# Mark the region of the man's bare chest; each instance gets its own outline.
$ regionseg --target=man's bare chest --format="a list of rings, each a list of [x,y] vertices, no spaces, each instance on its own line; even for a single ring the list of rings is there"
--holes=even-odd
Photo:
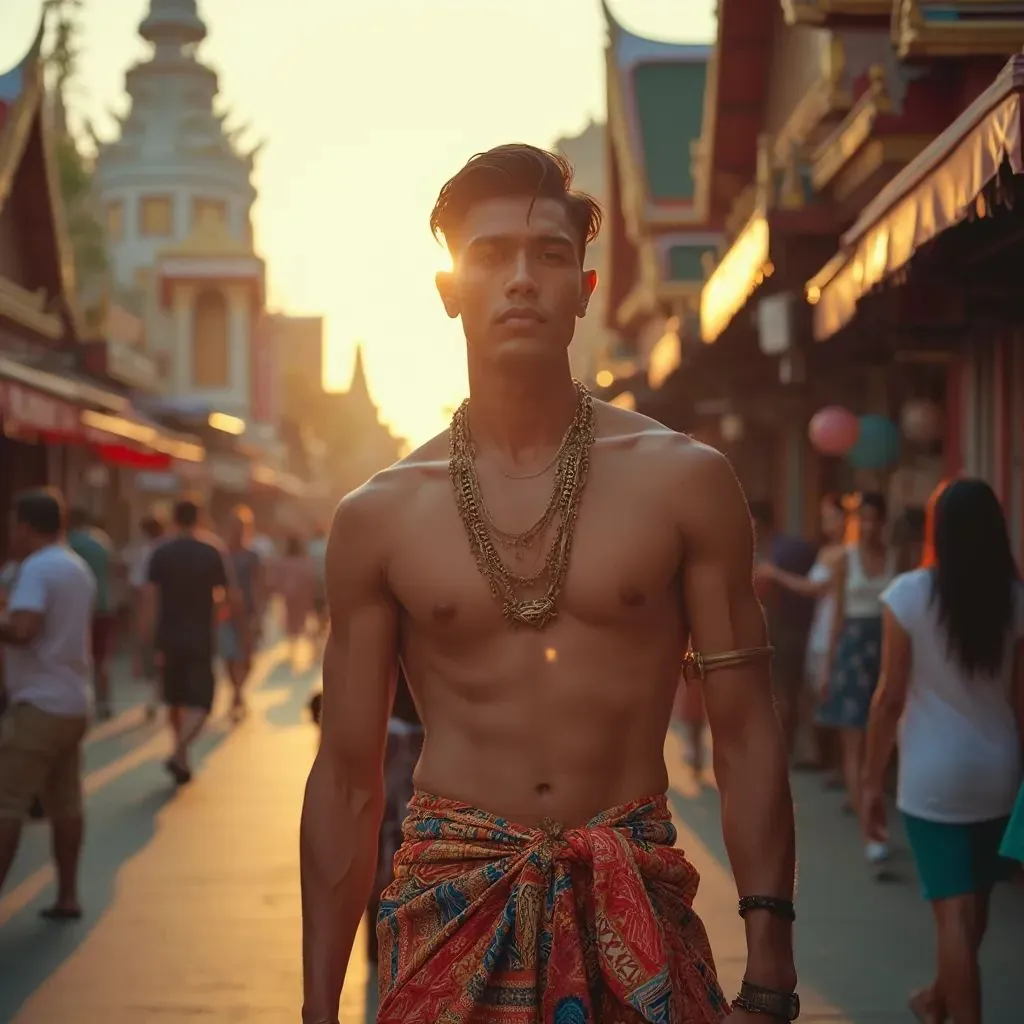
[[[600,483],[587,489],[572,528],[567,574],[557,601],[559,613],[585,623],[604,626],[640,624],[651,616],[662,615],[667,603],[676,603],[680,549],[676,531],[666,515],[653,503]],[[455,635],[489,631],[502,623],[501,601],[491,592],[486,574],[476,560],[449,484],[425,488],[405,518],[389,568],[389,584],[404,610],[417,623],[450,631]],[[495,539],[494,552],[514,574],[527,577],[543,569],[555,527],[525,547]],[[503,528],[520,526],[500,518],[507,509],[496,502],[490,512]],[[530,593],[543,592],[547,578],[544,574]],[[544,509],[542,501],[530,517]]]

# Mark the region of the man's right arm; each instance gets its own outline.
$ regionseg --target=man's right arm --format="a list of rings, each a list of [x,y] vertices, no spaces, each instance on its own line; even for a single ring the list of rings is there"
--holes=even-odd
[[[398,624],[397,607],[386,586],[386,563],[380,541],[387,531],[373,483],[342,501],[335,516],[326,558],[326,585],[332,625],[324,653],[321,743],[306,786],[300,833],[303,926],[304,1024],[336,1023],[341,990],[357,929],[367,906],[376,869],[378,835],[384,807],[383,766],[389,716],[397,673]]]

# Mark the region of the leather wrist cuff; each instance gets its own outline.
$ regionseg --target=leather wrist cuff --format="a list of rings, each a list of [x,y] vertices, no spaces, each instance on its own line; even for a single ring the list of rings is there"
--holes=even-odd
[[[752,895],[740,898],[738,902],[738,911],[740,916],[745,918],[749,912],[756,910],[763,910],[781,919],[791,922],[795,921],[795,909],[793,901],[778,897],[763,895]]]

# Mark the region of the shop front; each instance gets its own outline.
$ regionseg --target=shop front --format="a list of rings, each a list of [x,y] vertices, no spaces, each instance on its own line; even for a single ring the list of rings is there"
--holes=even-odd
[[[944,397],[943,473],[965,473],[985,477],[996,489],[1008,510],[1018,551],[1024,547],[1024,496],[1021,479],[1024,456],[1024,293],[1020,287],[1019,270],[1024,253],[1024,106],[1024,56],[1011,59],[998,77],[946,130],[882,190],[842,240],[840,251],[807,285],[807,299],[813,306],[814,336],[818,342],[865,344],[888,348],[895,365],[915,362],[942,369]]]

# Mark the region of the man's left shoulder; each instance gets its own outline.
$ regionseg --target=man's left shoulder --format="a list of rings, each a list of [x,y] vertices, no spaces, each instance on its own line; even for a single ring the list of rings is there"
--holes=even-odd
[[[663,428],[660,432],[651,431],[643,443],[647,457],[656,463],[666,487],[677,489],[684,488],[689,492],[693,489],[720,494],[724,489],[733,493],[738,485],[737,477],[728,459],[718,450],[685,434]]]

